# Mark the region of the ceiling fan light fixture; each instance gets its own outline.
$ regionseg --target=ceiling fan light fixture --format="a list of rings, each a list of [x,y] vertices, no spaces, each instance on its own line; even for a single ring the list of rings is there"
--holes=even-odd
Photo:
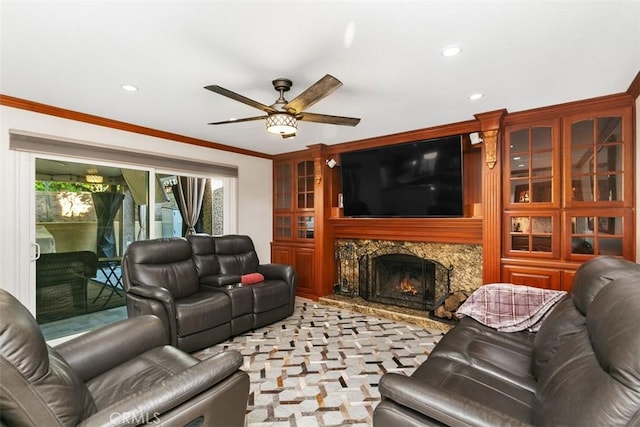
[[[269,115],[266,119],[266,128],[268,132],[274,134],[279,135],[283,135],[292,136],[296,134],[297,130],[297,121],[294,115],[283,113],[276,113]]]

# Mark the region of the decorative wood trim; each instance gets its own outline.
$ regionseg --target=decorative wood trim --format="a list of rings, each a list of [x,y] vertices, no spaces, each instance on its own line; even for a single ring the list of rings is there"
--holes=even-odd
[[[332,145],[327,148],[326,155],[333,155],[349,151],[353,151],[416,141],[441,137],[451,135],[466,134],[479,131],[478,121],[473,120],[471,121],[461,122],[411,131],[388,135],[353,141]]]
[[[89,114],[74,111],[0,94],[0,105],[34,112],[62,118],[120,130],[159,138],[187,144],[225,151],[255,157],[269,159],[273,159],[272,155],[230,146],[218,143],[145,127]]]
[[[498,130],[496,129],[494,130],[487,130],[482,133],[483,142],[485,146],[485,161],[489,169],[493,169],[497,161],[497,148]]]
[[[396,218],[342,218],[340,219],[330,219],[335,238],[344,238],[405,241],[474,244],[482,244],[482,226],[483,222],[481,218],[422,218],[418,219]]]
[[[640,72],[638,72],[629,87],[626,92],[629,95],[634,99],[637,99],[640,95]]]
[[[502,163],[497,151],[502,152],[501,135],[499,130],[503,128],[503,120],[507,111],[503,109],[474,115],[479,121],[483,134],[488,136],[482,144],[483,157],[487,160],[483,165],[482,177],[483,229],[482,233],[483,255],[483,283],[499,282],[501,276],[500,263],[500,258],[502,251],[502,212],[501,185]]]
[[[507,126],[524,122],[529,122],[549,119],[569,115],[584,113],[589,113],[605,109],[629,106],[633,104],[633,97],[628,93],[621,93],[583,100],[571,102],[539,108],[510,113],[504,118],[504,125]]]

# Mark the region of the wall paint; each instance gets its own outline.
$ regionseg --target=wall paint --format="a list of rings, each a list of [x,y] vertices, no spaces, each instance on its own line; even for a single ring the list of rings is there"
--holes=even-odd
[[[0,212],[0,287],[12,293],[35,313],[35,292],[27,285],[34,272],[33,262],[25,262],[31,255],[31,243],[34,233],[32,229],[33,219],[25,217],[34,202],[27,196],[34,172],[26,154],[9,150],[9,130],[17,130],[45,135],[55,138],[70,139],[144,152],[163,153],[168,156],[238,166],[237,230],[238,234],[247,234],[253,238],[260,260],[268,263],[270,259],[270,243],[272,235],[272,164],[271,160],[186,144],[32,112],[8,107],[0,106],[0,198],[2,205]]]

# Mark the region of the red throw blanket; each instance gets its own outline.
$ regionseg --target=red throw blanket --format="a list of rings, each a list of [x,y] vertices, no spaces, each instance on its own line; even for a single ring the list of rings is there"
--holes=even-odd
[[[471,294],[467,300],[458,308],[457,313],[458,317],[468,316],[488,326],[503,332],[513,332],[525,330],[536,332],[549,311],[567,292],[543,289],[508,283],[495,283],[482,286]]]

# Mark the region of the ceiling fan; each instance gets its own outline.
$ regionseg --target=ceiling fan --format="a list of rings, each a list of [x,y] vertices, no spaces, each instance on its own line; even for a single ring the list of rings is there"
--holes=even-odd
[[[342,85],[340,81],[331,75],[327,74],[291,101],[287,101],[284,96],[285,92],[289,91],[292,85],[292,80],[285,78],[279,78],[272,81],[274,87],[280,94],[275,103],[269,106],[248,98],[216,85],[209,85],[204,88],[263,111],[266,115],[208,123],[214,125],[252,121],[265,119],[268,132],[279,135],[285,138],[290,138],[296,135],[297,129],[297,121],[305,121],[338,125],[355,126],[360,122],[359,118],[310,113],[304,110],[327,96]]]

